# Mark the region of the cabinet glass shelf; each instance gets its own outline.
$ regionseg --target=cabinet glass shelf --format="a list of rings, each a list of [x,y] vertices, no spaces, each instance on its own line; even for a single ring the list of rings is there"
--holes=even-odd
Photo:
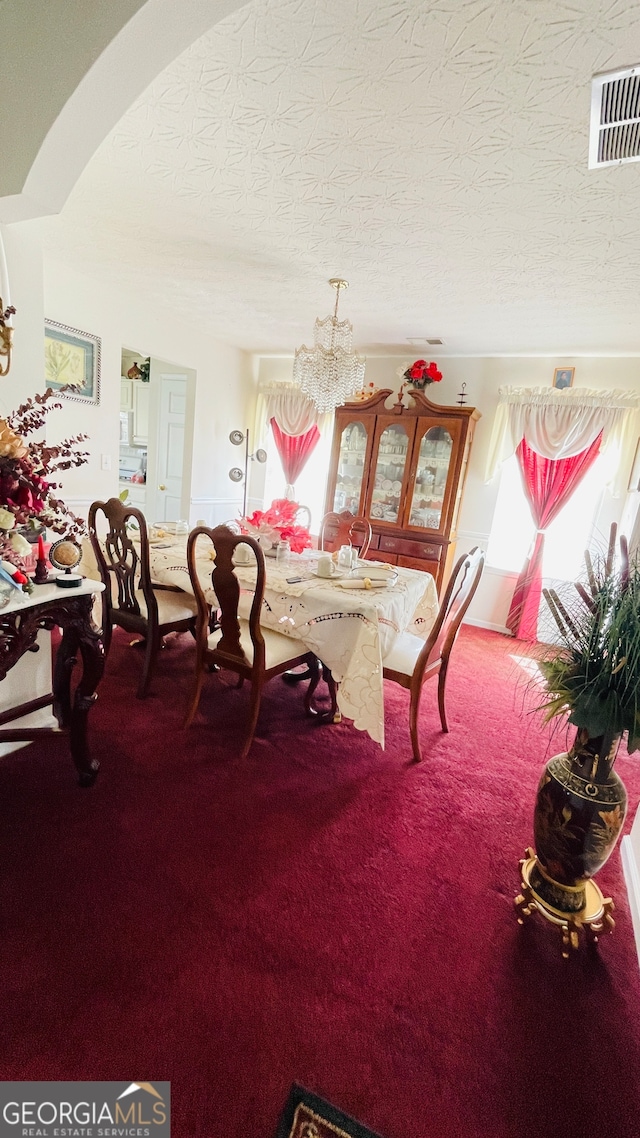
[[[363,423],[355,421],[347,424],[341,433],[336,482],[334,494],[333,509],[338,512],[348,510],[356,515],[360,512],[360,502],[365,471],[364,462],[366,451],[367,433]]]
[[[445,428],[436,426],[427,430],[421,440],[409,518],[409,525],[438,530],[441,524],[442,509],[451,460],[453,441],[451,435]]]

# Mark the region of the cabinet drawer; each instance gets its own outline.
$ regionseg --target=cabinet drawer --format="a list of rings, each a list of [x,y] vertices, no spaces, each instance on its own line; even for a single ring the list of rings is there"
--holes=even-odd
[[[370,547],[366,559],[380,561],[391,564],[397,564],[398,560],[397,555],[377,550],[373,551]]]
[[[429,573],[437,580],[439,569],[439,563],[435,561],[399,556],[397,559],[397,564],[402,567],[410,568]]]
[[[442,546],[431,544],[420,541],[392,536],[380,535],[379,549],[400,554],[406,556],[439,561],[441,554]]]

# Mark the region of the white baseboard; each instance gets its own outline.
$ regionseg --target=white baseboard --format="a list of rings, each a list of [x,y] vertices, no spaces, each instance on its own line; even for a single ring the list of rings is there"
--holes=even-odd
[[[510,632],[505,626],[476,618],[465,618],[463,623],[504,634],[512,638]]]
[[[640,966],[640,871],[635,858],[631,837],[627,835],[621,841],[621,857],[624,875],[632,917],[637,952]]]

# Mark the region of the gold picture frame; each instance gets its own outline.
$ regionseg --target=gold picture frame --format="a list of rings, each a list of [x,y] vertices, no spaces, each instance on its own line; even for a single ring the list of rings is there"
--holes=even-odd
[[[65,398],[89,404],[100,405],[101,341],[99,337],[51,320],[45,320],[45,341],[44,345],[45,387],[59,391]]]
[[[575,367],[555,368],[553,380],[553,387],[559,389],[566,389],[573,386]]]

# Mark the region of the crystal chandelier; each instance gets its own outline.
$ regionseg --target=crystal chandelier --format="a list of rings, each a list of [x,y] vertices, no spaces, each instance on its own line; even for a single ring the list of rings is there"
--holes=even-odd
[[[310,398],[320,412],[330,412],[343,403],[357,390],[363,386],[366,359],[352,352],[352,324],[347,320],[339,322],[337,318],[340,290],[348,287],[348,281],[333,277],[328,283],[336,290],[336,296],[334,313],[323,320],[316,319],[314,330],[314,348],[303,346],[296,351],[293,372],[294,382],[298,383],[302,392]]]

